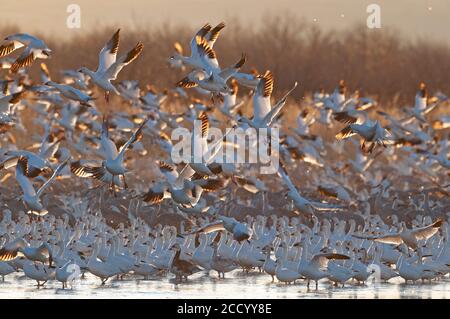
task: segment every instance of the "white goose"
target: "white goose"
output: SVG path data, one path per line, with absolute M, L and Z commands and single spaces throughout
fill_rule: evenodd
M 208 45 L 212 48 L 219 35 L 221 31 L 225 26 L 223 22 L 212 28 L 209 23 L 206 24 L 199 30 L 197 32 L 191 40 L 190 42 L 191 56 L 183 56 L 183 50 L 181 45 L 177 41 L 174 45 L 175 50 L 175 54 L 169 59 L 171 65 L 177 66 L 184 65 L 189 66 L 195 69 L 204 67 L 199 54 L 197 44 L 197 38 L 206 38 L 208 42 Z
M 42 59 L 46 59 L 50 56 L 52 51 L 48 47 L 44 42 L 44 41 L 31 35 L 24 33 L 19 33 L 10 35 L 5 38 L 2 45 L 0 47 L 0 58 L 4 56 L 8 55 L 16 50 L 25 46 L 25 49 L 14 62 L 11 66 L 10 70 L 15 74 L 20 68 L 28 66 L 32 64 L 34 60 L 38 58 Z
M 5 276 L 6 276 L 16 271 L 16 269 L 11 265 L 8 262 L 0 261 L 0 276 L 2 276 L 2 281 L 5 281 Z
M 26 207 L 33 213 L 39 215 L 44 215 L 48 212 L 42 204 L 40 198 L 43 192 L 56 178 L 68 162 L 68 159 L 67 159 L 57 167 L 51 177 L 36 191 L 27 176 L 28 166 L 28 162 L 26 157 L 20 157 L 17 164 L 16 169 L 16 179 L 22 189 L 23 193 L 22 198 Z
M 94 83 L 105 91 L 105 98 L 108 103 L 109 101 L 109 93 L 113 92 L 120 96 L 120 93 L 111 82 L 117 78 L 118 74 L 124 67 L 132 62 L 139 56 L 143 49 L 143 43 L 138 42 L 135 47 L 126 54 L 121 56 L 117 59 L 117 54 L 119 46 L 119 38 L 120 28 L 114 34 L 110 40 L 102 49 L 99 54 L 99 64 L 97 70 L 94 72 L 85 67 L 81 67 L 78 71 L 90 77 Z
M 92 255 L 89 258 L 87 265 L 88 270 L 94 275 L 101 279 L 101 284 L 104 285 L 109 278 L 114 276 L 120 274 L 121 272 L 117 265 L 106 261 L 102 262 L 97 259 L 99 252 L 101 239 L 100 238 L 95 241 L 94 248 Z
M 37 281 L 37 286 L 40 287 L 44 285 L 47 281 L 55 278 L 55 269 L 40 263 L 36 263 L 31 261 L 26 261 L 24 264 L 23 269 L 25 276 L 26 276 Z
M 247 124 L 252 127 L 259 129 L 260 128 L 267 128 L 272 125 L 284 106 L 289 95 L 298 86 L 296 81 L 293 86 L 273 107 L 270 101 L 273 89 L 273 74 L 269 71 L 266 72 L 261 78 L 256 89 L 253 99 L 253 119 L 251 120 L 243 116 L 239 117 L 239 121 Z
M 143 127 L 147 124 L 148 118 L 142 122 L 138 128 L 124 145 L 118 151 L 115 143 L 109 138 L 108 125 L 108 120 L 105 118 L 102 125 L 101 144 L 105 158 L 102 162 L 102 166 L 98 167 L 94 167 L 84 166 L 79 163 L 76 165 L 72 165 L 71 169 L 74 174 L 80 177 L 91 177 L 105 181 L 105 176 L 111 174 L 110 183 L 112 190 L 115 191 L 116 179 L 117 176 L 123 176 L 124 187 L 128 188 L 125 179 L 125 174 L 127 170 L 124 165 L 124 156 L 127 149 L 134 143 L 142 138 L 142 133 Z
M 82 105 L 91 107 L 92 106 L 88 103 L 91 101 L 95 100 L 94 98 L 80 90 L 77 89 L 69 85 L 64 84 L 60 84 L 53 81 L 47 81 L 45 84 L 54 88 L 60 92 L 63 96 L 71 100 L 77 101 L 81 103 Z

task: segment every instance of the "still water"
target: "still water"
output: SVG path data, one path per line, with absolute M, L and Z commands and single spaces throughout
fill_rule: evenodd
M 100 286 L 100 280 L 89 274 L 84 279 L 78 280 L 72 289 L 61 289 L 61 283 L 54 281 L 48 282 L 44 287 L 36 288 L 36 282 L 25 277 L 20 273 L 10 275 L 5 278 L 5 282 L 0 282 L 0 298 L 155 298 L 303 298 L 440 298 L 450 298 L 450 279 L 446 278 L 442 280 L 426 284 L 405 285 L 400 278 L 394 278 L 388 283 L 370 283 L 365 286 L 361 286 L 348 282 L 344 288 L 331 287 L 326 280 L 320 281 L 318 290 L 312 289 L 308 290 L 305 283 L 300 280 L 294 285 L 287 285 L 279 283 L 272 283 L 270 276 L 256 272 L 245 274 L 240 271 L 228 272 L 226 279 L 218 279 L 216 274 L 198 273 L 190 277 L 188 281 L 176 284 L 172 277 L 144 280 L 137 280 L 133 278 L 121 280 L 110 279 L 105 286 Z

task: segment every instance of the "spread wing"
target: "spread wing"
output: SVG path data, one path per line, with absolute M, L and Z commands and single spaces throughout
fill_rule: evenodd
M 201 227 L 191 232 L 186 234 L 187 235 L 193 234 L 196 233 L 200 233 L 202 232 L 207 234 L 213 232 L 221 230 L 225 230 L 224 223 L 221 221 L 216 221 L 218 222 L 211 223 Z
M 273 88 L 273 76 L 270 71 L 266 71 L 266 72 L 261 78 L 257 86 L 253 99 L 254 112 L 254 116 L 255 120 L 261 120 L 269 113 L 271 109 L 271 105 L 270 100 L 272 94 Z
M 104 152 L 106 156 L 106 158 L 111 160 L 116 158 L 118 154 L 117 148 L 114 142 L 109 138 L 108 127 L 108 120 L 106 117 L 103 121 L 102 127 L 101 138 L 101 145 Z
M 372 240 L 383 243 L 390 244 L 399 245 L 403 243 L 403 241 L 400 235 L 401 234 L 396 233 L 394 234 L 389 234 L 381 236 L 365 236 L 353 234 L 352 236 L 358 238 L 363 239 Z
M 21 156 L 18 161 L 17 163 L 16 170 L 16 179 L 18 182 L 21 188 L 24 193 L 30 196 L 35 196 L 36 194 L 35 190 L 32 184 L 28 178 L 26 177 L 28 170 L 28 161 L 26 157 Z
M 311 262 L 319 268 L 324 268 L 328 266 L 328 262 L 331 260 L 346 260 L 350 259 L 350 257 L 342 254 L 332 253 L 323 253 L 319 254 L 316 254 L 311 261 Z
M 147 119 L 142 122 L 139 127 L 136 131 L 130 138 L 122 147 L 120 150 L 120 151 L 119 155 L 124 153 L 129 146 L 142 138 L 142 130 L 144 126 L 145 126 L 149 119 L 148 117 Z
M 67 159 L 57 167 L 50 178 L 43 184 L 39 190 L 38 190 L 37 194 L 38 198 L 46 188 L 52 183 L 62 170 L 67 164 L 69 159 Z
M 269 127 L 277 117 L 284 106 L 287 98 L 290 94 L 297 86 L 298 82 L 295 82 L 294 85 L 285 95 L 270 111 L 264 118 L 264 121 Z
M 0 58 L 10 54 L 11 53 L 16 50 L 24 46 L 25 45 L 20 42 L 16 41 L 9 41 L 11 42 L 7 42 L 0 46 Z
M 100 74 L 104 72 L 109 69 L 110 66 L 116 61 L 117 53 L 119 48 L 120 34 L 120 29 L 118 29 L 114 34 L 112 37 L 108 42 L 101 50 L 99 54 L 99 64 L 96 72 Z
M 148 189 L 150 190 L 142 195 L 141 194 L 141 199 L 146 202 L 153 204 L 157 204 L 161 203 L 164 199 L 164 189 L 157 189 L 159 190 L 152 189 Z
M 239 71 L 242 66 L 243 66 L 247 59 L 245 54 L 242 54 L 241 59 L 235 64 L 230 67 L 226 68 L 220 72 L 219 76 L 224 80 L 226 81 L 227 80 L 232 76 Z
M 439 228 L 441 227 L 443 223 L 442 220 L 439 220 L 434 223 L 428 226 L 420 228 L 414 229 L 413 232 L 415 236 L 418 240 L 425 240 L 431 237 L 438 232 Z
M 33 62 L 35 60 L 35 56 L 33 51 L 28 46 L 22 53 L 15 61 L 12 65 L 10 69 L 11 73 L 16 73 L 20 68 L 30 66 Z
M 111 80 L 115 80 L 116 79 L 118 74 L 123 68 L 124 67 L 129 64 L 133 61 L 140 55 L 142 51 L 144 46 L 141 42 L 138 42 L 134 48 L 130 50 L 127 54 L 123 55 L 117 59 L 117 61 L 112 64 L 105 72 L 105 76 L 109 79 Z
M 105 168 L 101 166 L 100 167 L 96 167 L 84 166 L 78 161 L 77 162 L 71 163 L 70 169 L 73 174 L 78 177 L 85 178 L 92 178 L 105 182 L 105 183 L 109 181 L 108 176 L 109 172 L 107 172 Z

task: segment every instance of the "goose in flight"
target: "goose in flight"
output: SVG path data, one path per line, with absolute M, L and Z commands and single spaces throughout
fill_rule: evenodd
M 357 134 L 361 137 L 362 141 L 363 141 L 361 147 L 364 152 L 371 153 L 376 145 L 381 145 L 386 148 L 386 144 L 393 142 L 390 138 L 391 135 L 389 131 L 382 127 L 380 123 L 376 121 L 367 120 L 361 124 L 357 124 L 358 118 L 347 115 L 344 115 L 345 111 L 339 114 L 339 118 L 341 118 L 341 121 L 347 121 L 347 123 L 351 123 L 339 132 L 336 136 L 336 140 L 342 140 Z M 366 143 L 370 144 L 366 147 Z
M 415 250 L 419 247 L 419 241 L 423 240 L 425 241 L 435 235 L 443 224 L 443 220 L 437 220 L 437 221 L 427 226 L 413 229 L 408 229 L 404 221 L 400 222 L 400 226 L 401 228 L 400 232 L 385 235 L 381 236 L 368 236 L 353 234 L 353 237 L 364 239 L 373 240 L 377 242 L 389 244 L 400 245 L 404 243 L 411 248 Z
M 52 165 L 50 164 L 49 159 L 54 157 L 54 156 L 58 150 L 60 142 L 65 138 L 63 137 L 57 138 L 51 141 L 50 140 L 50 134 L 45 134 L 40 145 L 39 150 L 37 154 L 27 150 L 9 150 L 0 155 L 3 159 L 0 163 L 0 168 L 8 169 L 16 165 L 20 157 L 26 158 L 27 162 L 27 167 L 26 176 L 32 178 L 37 176 L 45 170 L 51 170 Z
M 159 204 L 166 198 L 170 198 L 178 205 L 182 207 L 195 207 L 199 201 L 203 191 L 202 187 L 196 184 L 190 180 L 191 175 L 186 176 L 186 173 L 191 173 L 184 169 L 179 174 L 175 167 L 165 162 L 161 161 L 159 163 L 159 169 L 166 178 L 166 181 L 159 182 L 154 185 L 145 193 L 139 196 L 144 201 L 153 204 Z
M 286 196 L 291 199 L 295 207 L 301 211 L 301 212 L 305 212 L 314 215 L 314 210 L 337 210 L 343 208 L 343 207 L 339 205 L 335 205 L 311 201 L 301 196 L 294 184 L 292 182 L 284 166 L 280 160 L 280 163 L 278 173 L 282 179 L 285 185 L 288 187 L 289 191 Z
M 233 65 L 224 69 L 220 68 L 215 51 L 210 47 L 206 38 L 197 37 L 197 48 L 200 59 L 203 64 L 200 70 L 197 69 L 190 73 L 184 78 L 177 83 L 177 86 L 185 88 L 190 88 L 198 86 L 203 89 L 215 93 L 219 92 L 225 94 L 232 93 L 232 91 L 227 84 L 228 79 L 230 78 L 239 71 L 246 61 L 246 57 L 244 53 L 240 60 Z
M 273 75 L 269 70 L 263 75 L 262 75 L 258 84 L 253 99 L 253 108 L 254 114 L 252 120 L 242 116 L 238 120 L 243 123 L 245 123 L 254 128 L 267 128 L 271 126 L 286 103 L 287 98 L 296 87 L 298 83 L 296 81 L 293 86 L 273 107 L 270 100 L 273 90 Z
M 190 42 L 191 56 L 183 56 L 183 49 L 180 43 L 176 42 L 174 45 L 175 51 L 176 51 L 174 55 L 170 57 L 169 62 L 171 66 L 182 68 L 180 67 L 184 65 L 191 67 L 195 69 L 205 67 L 201 60 L 197 45 L 197 38 L 204 38 L 207 42 L 209 47 L 212 49 L 216 41 L 220 34 L 221 30 L 225 27 L 225 23 L 222 22 L 213 28 L 209 23 L 205 24 L 193 37 Z
M 15 93 L 14 93 L 4 96 L 0 98 L 0 114 L 6 114 L 10 115 L 14 113 L 14 105 L 21 101 L 25 96 L 26 95 L 26 91 L 20 91 Z
M 44 41 L 31 35 L 24 33 L 18 33 L 16 34 L 10 35 L 5 38 L 2 45 L 0 45 L 0 58 L 10 54 L 16 50 L 21 48 L 26 47 L 24 51 L 20 54 L 10 67 L 10 71 L 15 74 L 20 68 L 29 66 L 38 58 L 42 59 L 46 59 L 50 56 L 52 51 L 48 47 L 44 42 Z
M 234 77 L 231 81 L 231 92 L 223 95 L 223 104 L 220 106 L 219 111 L 226 116 L 231 119 L 234 119 L 235 115 L 238 110 L 243 104 L 245 102 L 241 101 L 237 102 L 237 100 L 238 86 L 237 81 Z
M 189 235 L 197 233 L 203 233 L 208 234 L 216 231 L 225 230 L 233 234 L 233 239 L 240 242 L 251 239 L 253 233 L 253 229 L 231 217 L 227 217 L 216 213 L 212 213 L 217 219 L 217 221 L 207 224 L 191 232 L 183 235 Z
M 23 193 L 22 198 L 26 207 L 33 213 L 40 215 L 45 215 L 47 212 L 41 202 L 40 197 L 45 189 L 53 182 L 68 162 L 68 159 L 61 163 L 55 170 L 50 178 L 40 187 L 38 191 L 35 190 L 31 182 L 27 176 L 28 174 L 28 161 L 26 157 L 20 157 L 17 163 L 16 170 L 16 179 L 22 189 Z
M 121 94 L 111 82 L 116 79 L 120 71 L 127 65 L 136 59 L 141 53 L 144 47 L 142 43 L 138 42 L 135 47 L 125 54 L 117 58 L 117 54 L 119 47 L 119 37 L 120 29 L 118 29 L 107 43 L 101 50 L 99 54 L 99 62 L 97 70 L 95 72 L 85 67 L 81 67 L 78 71 L 90 77 L 94 83 L 105 91 L 105 98 L 108 103 L 109 101 L 109 95 L 111 91 L 119 95 Z
M 109 128 L 108 119 L 106 116 L 103 121 L 101 136 L 101 145 L 104 153 L 105 159 L 100 167 L 93 167 L 83 166 L 79 164 L 72 166 L 71 171 L 76 175 L 80 177 L 93 177 L 97 179 L 105 181 L 105 175 L 112 174 L 110 185 L 115 195 L 115 185 L 116 183 L 115 176 L 123 176 L 124 187 L 128 188 L 125 179 L 125 174 L 127 170 L 124 165 L 124 156 L 127 149 L 134 143 L 141 139 L 143 135 L 142 129 L 148 122 L 149 118 L 147 118 L 140 124 L 138 128 L 123 146 L 122 146 L 119 152 L 115 143 L 110 139 L 108 130 Z
M 10 261 L 22 256 L 32 261 L 36 261 L 42 263 L 48 262 L 51 267 L 53 260 L 52 251 L 50 247 L 47 243 L 44 243 L 38 247 L 30 247 L 28 243 L 22 238 L 18 238 L 4 245 L 0 250 L 0 261 Z
M 77 89 L 69 85 L 64 84 L 60 84 L 52 81 L 48 81 L 44 84 L 46 85 L 54 88 L 58 91 L 65 97 L 71 100 L 78 101 L 82 105 L 90 107 L 92 106 L 88 102 L 92 101 L 96 99 L 94 98 L 80 90 Z
M 448 97 L 442 94 L 438 94 L 438 95 L 430 98 L 429 96 L 427 87 L 425 83 L 421 82 L 419 85 L 419 89 L 415 97 L 415 103 L 413 108 L 404 110 L 408 115 L 406 118 L 401 120 L 407 124 L 411 122 L 412 120 L 416 119 L 423 123 L 427 123 L 425 116 L 432 111 L 442 102 L 448 100 Z

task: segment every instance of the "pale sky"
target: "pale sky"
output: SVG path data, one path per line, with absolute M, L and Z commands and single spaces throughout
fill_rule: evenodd
M 20 25 L 22 31 L 32 33 L 38 32 L 49 35 L 69 37 L 80 32 L 87 32 L 99 26 L 111 26 L 124 28 L 134 26 L 161 26 L 164 22 L 173 25 L 186 22 L 193 27 L 198 27 L 206 22 L 215 23 L 239 18 L 243 23 L 259 24 L 267 14 L 283 16 L 287 11 L 295 17 L 300 17 L 317 24 L 327 30 L 344 28 L 358 23 L 365 23 L 367 17 L 366 8 L 368 4 L 375 3 L 381 5 L 381 19 L 382 27 L 380 31 L 392 29 L 398 30 L 407 36 L 434 39 L 450 45 L 450 0 L 94 0 L 22 0 L 18 1 L 0 0 L 0 26 L 11 24 Z M 65 24 L 69 14 L 66 11 L 68 4 L 78 4 L 81 8 L 81 29 L 68 29 Z

